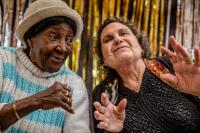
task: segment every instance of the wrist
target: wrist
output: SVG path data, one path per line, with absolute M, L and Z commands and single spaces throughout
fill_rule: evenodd
M 14 101 L 12 105 L 13 105 L 13 110 L 15 115 L 18 120 L 20 120 L 21 119 L 17 111 L 16 105 Z

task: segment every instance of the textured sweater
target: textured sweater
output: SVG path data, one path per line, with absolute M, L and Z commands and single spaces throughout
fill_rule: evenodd
M 119 82 L 116 86 L 117 88 L 117 95 L 115 104 L 117 105 L 123 98 L 127 98 L 126 115 L 124 126 L 123 133 L 200 133 L 200 101 L 195 97 L 187 95 L 180 93 L 165 83 L 159 78 L 146 68 L 143 77 L 141 87 L 139 93 L 136 93 Z M 95 89 L 93 93 L 93 101 L 100 101 L 100 97 L 102 92 L 108 92 L 111 101 L 112 93 L 113 89 L 109 89 L 107 85 L 106 80 L 102 81 Z M 95 132 L 100 133 L 107 132 L 97 128 L 98 121 L 95 120 Z
M 44 110 L 40 109 L 35 111 L 31 113 L 19 120 L 14 124 L 9 127 L 6 132 L 11 133 L 62 133 L 60 132 L 69 133 L 89 133 L 89 107 L 88 96 L 86 88 L 82 79 L 76 74 L 68 69 L 67 67 L 63 66 L 59 71 L 55 73 L 51 73 L 45 72 L 41 70 L 33 64 L 25 53 L 23 47 L 15 48 L 1 47 L 0 50 L 0 111 L 5 103 L 10 103 L 16 100 L 24 98 L 30 96 L 39 92 L 45 90 L 52 85 L 57 81 L 70 86 L 72 93 L 72 107 L 76 114 L 71 114 L 67 112 L 63 109 L 59 108 L 48 110 Z

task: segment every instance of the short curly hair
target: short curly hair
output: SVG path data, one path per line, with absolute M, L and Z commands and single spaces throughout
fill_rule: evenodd
M 100 37 L 102 32 L 105 27 L 111 23 L 116 22 L 120 23 L 128 27 L 136 37 L 140 45 L 144 52 L 143 58 L 150 58 L 151 56 L 151 52 L 149 46 L 149 42 L 147 37 L 143 32 L 139 32 L 137 28 L 130 22 L 117 17 L 110 17 L 112 18 L 107 18 L 99 27 L 97 33 L 97 44 L 95 48 L 96 53 L 98 58 L 98 62 L 100 66 L 103 66 L 103 69 L 107 76 L 108 77 L 112 77 L 116 78 L 116 77 L 120 78 L 116 71 L 113 69 L 107 66 L 104 66 L 102 50 L 101 46 L 101 42 Z

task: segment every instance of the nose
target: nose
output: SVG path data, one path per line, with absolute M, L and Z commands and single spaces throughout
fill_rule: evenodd
M 119 35 L 116 35 L 114 38 L 114 44 L 116 45 L 120 44 L 123 40 L 122 39 Z
M 65 41 L 59 41 L 61 42 L 57 45 L 56 50 L 60 52 L 65 53 L 68 51 L 67 48 L 66 43 L 65 45 Z

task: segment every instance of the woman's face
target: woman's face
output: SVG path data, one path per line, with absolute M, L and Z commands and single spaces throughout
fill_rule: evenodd
M 73 31 L 69 25 L 65 23 L 57 25 L 54 25 L 49 27 L 35 36 L 28 40 L 28 43 L 30 47 L 30 55 L 31 61 L 41 69 L 44 71 L 50 72 L 51 73 L 59 71 L 59 70 L 64 63 L 69 54 L 71 54 L 72 50 L 72 42 L 74 35 Z
M 102 52 L 104 60 L 104 63 L 108 65 L 110 67 L 114 69 L 115 69 L 119 66 L 124 64 L 122 63 L 131 62 L 129 61 L 134 62 L 139 59 L 141 59 L 141 54 L 142 50 L 137 40 L 137 39 L 130 29 L 127 26 L 117 22 L 113 22 L 113 23 L 108 24 L 103 30 L 100 37 L 101 43 Z

